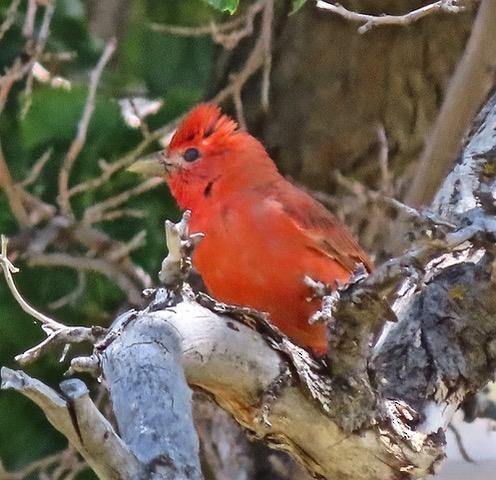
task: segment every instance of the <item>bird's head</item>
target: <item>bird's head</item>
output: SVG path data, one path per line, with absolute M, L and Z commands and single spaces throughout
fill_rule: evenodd
M 174 134 L 168 147 L 164 150 L 154 154 L 153 158 L 138 162 L 132 166 L 131 170 L 139 173 L 159 175 L 164 177 L 180 207 L 185 208 L 192 208 L 196 202 L 201 201 L 206 197 L 211 197 L 214 191 L 218 191 L 218 186 L 222 185 L 224 193 L 227 189 L 238 189 L 253 185 L 278 171 L 260 142 L 246 132 L 239 130 L 238 125 L 234 120 L 222 113 L 218 106 L 210 103 L 205 103 L 197 106 L 185 117 Z

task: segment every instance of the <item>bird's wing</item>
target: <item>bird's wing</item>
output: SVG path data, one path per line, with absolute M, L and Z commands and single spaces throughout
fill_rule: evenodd
M 346 229 L 329 211 L 314 199 L 291 184 L 286 188 L 272 192 L 272 201 L 277 202 L 284 213 L 293 221 L 295 225 L 309 240 L 309 247 L 335 260 L 351 273 L 355 270 L 357 264 L 362 263 L 369 272 L 373 269 L 373 263 Z

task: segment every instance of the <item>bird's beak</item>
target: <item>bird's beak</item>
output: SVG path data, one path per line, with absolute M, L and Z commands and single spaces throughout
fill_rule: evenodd
M 128 167 L 127 170 L 128 171 L 139 174 L 146 177 L 162 177 L 167 174 L 166 166 L 164 160 L 164 151 L 158 151 L 144 157 L 139 158 L 139 159 Z

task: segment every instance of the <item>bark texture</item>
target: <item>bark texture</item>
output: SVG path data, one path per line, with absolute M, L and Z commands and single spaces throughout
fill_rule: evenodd
M 441 103 L 449 78 L 462 52 L 472 24 L 472 12 L 450 15 L 444 14 L 427 17 L 406 28 L 396 27 L 377 28 L 363 35 L 358 34 L 356 25 L 328 13 L 317 11 L 311 1 L 296 15 L 290 16 L 276 33 L 271 95 L 271 110 L 265 121 L 263 138 L 285 171 L 294 178 L 313 188 L 328 191 L 334 187 L 333 176 L 334 168 L 377 188 L 378 154 L 379 147 L 377 124 L 384 126 L 389 146 L 391 169 L 398 178 L 418 156 Z M 377 14 L 385 13 L 402 14 L 426 3 L 421 1 L 362 1 L 340 2 L 353 10 Z

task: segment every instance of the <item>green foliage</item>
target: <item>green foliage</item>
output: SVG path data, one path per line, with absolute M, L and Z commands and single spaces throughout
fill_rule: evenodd
M 226 11 L 232 14 L 236 11 L 239 5 L 239 0 L 206 0 L 208 4 L 221 11 Z
M 306 2 L 306 0 L 292 0 L 292 5 L 291 14 L 295 13 L 296 12 L 301 8 L 303 7 L 303 6 Z

